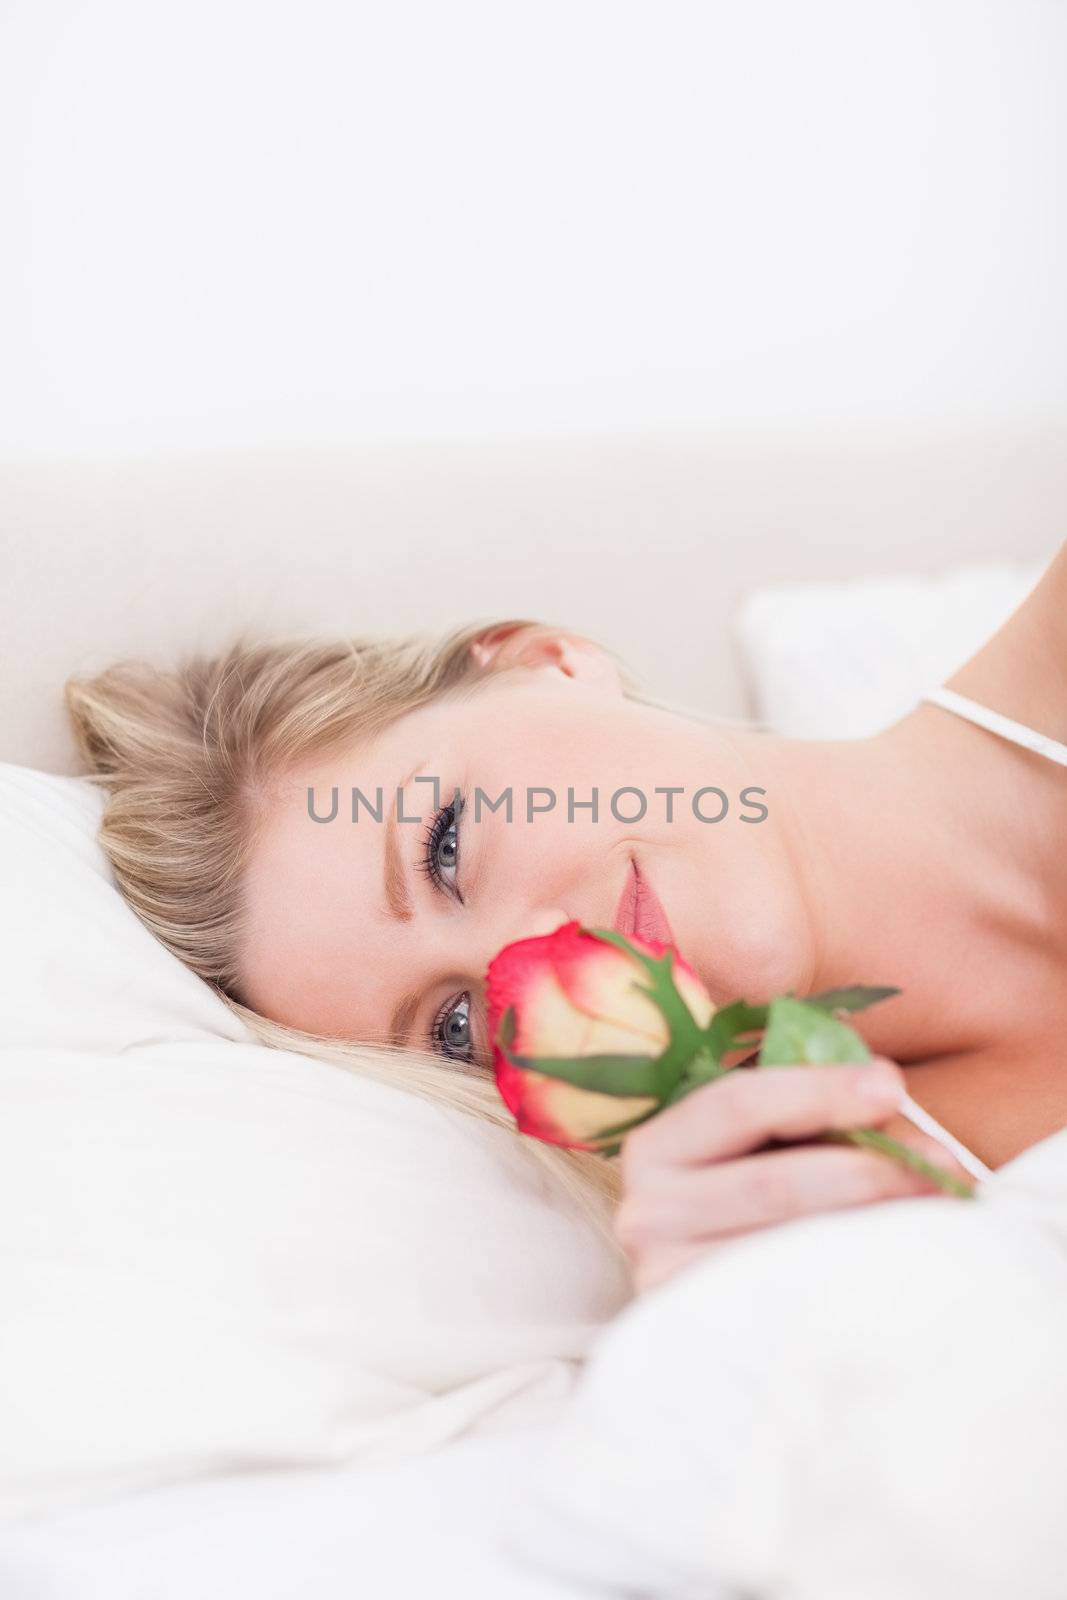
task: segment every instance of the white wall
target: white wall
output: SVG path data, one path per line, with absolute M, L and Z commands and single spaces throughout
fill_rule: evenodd
M 0 12 L 0 336 L 0 456 L 18 457 L 339 442 L 385 436 L 719 428 L 1024 429 L 1067 421 L 1067 258 L 1063 196 L 1067 119 L 1067 8 L 1056 0 L 696 0 L 428 0 L 265 3 L 261 0 L 7 0 Z

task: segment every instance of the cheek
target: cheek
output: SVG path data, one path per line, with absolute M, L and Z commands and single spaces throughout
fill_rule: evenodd
M 746 830 L 721 835 L 713 850 L 699 834 L 687 856 L 663 858 L 657 863 L 657 892 L 661 892 L 681 952 L 698 974 L 718 1005 L 743 996 L 754 1003 L 780 993 L 805 989 L 811 938 L 788 864 Z
M 590 812 L 577 811 L 574 821 L 568 823 L 566 793 L 559 793 L 554 810 L 537 814 L 527 823 L 525 812 L 525 790 L 515 789 L 513 821 L 509 824 L 501 811 L 495 818 L 484 814 L 477 831 L 485 836 L 478 874 L 494 902 L 498 895 L 509 904 L 553 909 L 566 919 L 574 917 L 591 925 L 610 925 L 626 873 L 626 858 L 632 844 L 634 831 L 604 817 L 602 808 L 598 823 L 592 824 Z

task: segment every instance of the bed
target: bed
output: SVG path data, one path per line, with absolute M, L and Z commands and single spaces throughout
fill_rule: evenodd
M 5 890 L 0 1216 L 0 1362 L 8 1377 L 0 1407 L 0 1592 L 14 1600 L 340 1599 L 351 1594 L 549 1600 L 592 1594 L 718 1600 L 745 1593 L 848 1600 L 884 1595 L 863 1565 L 862 1516 L 836 1567 L 756 1516 L 759 1494 L 720 1507 L 735 1537 L 697 1539 L 684 1496 L 662 1493 L 680 1462 L 715 1475 L 697 1435 L 655 1422 L 649 1352 L 680 1332 L 726 1300 L 756 1316 L 767 1271 L 743 1249 L 725 1275 L 694 1273 L 688 1290 L 631 1306 L 624 1267 L 593 1219 L 579 1215 L 505 1134 L 493 1137 L 391 1089 L 261 1047 L 125 910 L 94 842 L 99 797 L 81 781 L 58 701 L 63 677 L 119 656 L 212 647 L 234 627 L 401 630 L 495 615 L 542 615 L 585 630 L 623 652 L 665 698 L 813 737 L 868 732 L 873 682 L 883 724 L 965 655 L 1027 589 L 1053 545 L 1065 463 L 1053 440 L 769 452 L 766 441 L 641 441 L 198 461 L 33 465 L 0 473 L 0 514 L 13 578 L 2 593 L 6 670 L 0 690 L 0 834 Z M 1062 1166 L 1058 1148 L 1002 1186 L 1001 1216 L 1041 1331 L 990 1321 L 991 1352 L 1013 1336 L 1037 1373 L 1056 1334 L 1057 1279 L 1042 1250 Z M 412 601 L 405 568 L 429 557 L 444 535 L 471 578 L 449 615 Z M 1042 1542 L 1039 1501 L 1005 1525 L 1033 1548 L 1009 1567 L 1042 1600 L 1065 1553 Z M 848 1230 L 814 1227 L 785 1252 L 818 1273 L 863 1246 Z M 738 1374 L 739 1464 L 758 1475 L 763 1412 Z M 632 1465 L 610 1492 L 575 1476 L 609 1447 Z M 632 564 L 655 546 L 663 588 L 653 608 Z M 894 1236 L 902 1274 L 930 1247 L 923 1228 Z M 1050 1483 L 1066 1471 L 1052 1437 L 1038 1436 Z M 659 1498 L 632 1471 L 633 1457 L 651 1464 Z M 379 1208 L 389 1231 L 351 1225 Z M 933 1539 L 924 1571 L 945 1579 Z M 966 1479 L 975 1505 L 990 1479 Z M 985 1577 L 1002 1582 L 996 1547 Z

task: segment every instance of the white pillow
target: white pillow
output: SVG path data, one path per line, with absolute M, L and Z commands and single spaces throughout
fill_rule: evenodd
M 601 1233 L 545 1173 L 519 1138 L 335 1066 L 259 1045 L 224 1004 L 149 934 L 121 899 L 94 838 L 103 799 L 87 782 L 0 765 L 0 875 L 5 883 L 0 1138 L 0 1516 L 33 1514 L 180 1477 L 237 1467 L 311 1464 L 410 1453 L 462 1432 L 550 1414 L 565 1394 L 592 1334 L 627 1298 L 625 1266 Z
M 793 738 L 830 739 L 869 736 L 893 723 L 913 708 L 922 692 L 943 683 L 996 631 L 1036 584 L 1047 562 L 1036 566 L 1004 563 L 960 567 L 939 575 L 897 574 L 834 582 L 802 582 L 757 588 L 741 604 L 734 625 L 755 715 L 777 733 Z

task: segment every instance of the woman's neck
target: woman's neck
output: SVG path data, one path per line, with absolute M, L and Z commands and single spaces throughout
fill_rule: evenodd
M 784 816 L 814 931 L 812 984 L 816 990 L 854 981 L 895 983 L 905 993 L 870 1016 L 868 1030 L 877 1047 L 908 1061 L 978 1047 L 1018 1026 L 1018 1016 L 1003 1017 L 1000 981 L 1017 952 L 1040 949 L 1055 931 L 1045 891 L 1059 855 L 1041 818 L 1063 802 L 1032 757 L 933 707 L 923 707 L 876 738 L 846 742 L 773 741 L 754 759 Z
M 893 984 L 902 993 L 854 1019 L 872 1049 L 915 1068 L 909 1075 L 915 1097 L 994 1166 L 1067 1121 L 1067 1054 L 1052 1064 L 1047 1042 L 1067 1026 L 1063 976 L 1067 963 L 1067 797 L 1060 769 L 935 707 L 924 705 L 875 738 L 844 742 L 808 742 L 739 735 L 738 750 L 775 802 L 808 910 L 813 942 L 801 982 L 808 993 L 856 982 Z
M 1066 1123 L 1067 1119 L 1067 911 L 1067 786 L 1063 769 L 939 708 L 924 704 L 875 738 L 846 742 L 806 742 L 739 736 L 738 752 L 775 800 L 808 913 L 812 943 L 796 985 L 806 993 L 854 982 L 894 984 L 903 993 L 855 1019 L 871 1048 L 907 1065 L 915 1097 L 994 1166 Z M 1065 545 L 1031 595 L 982 649 L 947 681 L 950 688 L 1060 740 L 1067 740 L 1067 550 Z

